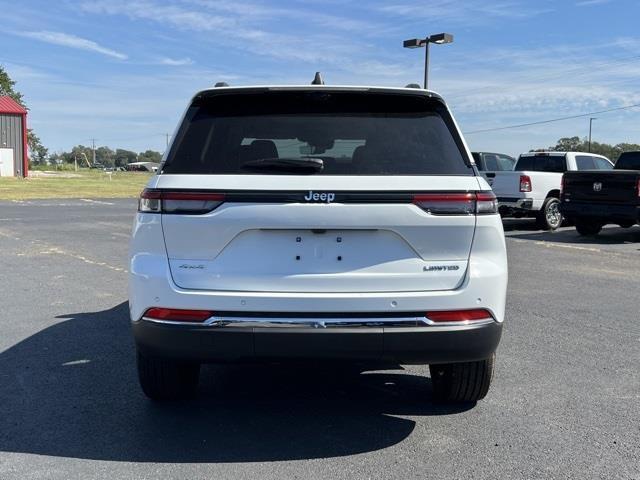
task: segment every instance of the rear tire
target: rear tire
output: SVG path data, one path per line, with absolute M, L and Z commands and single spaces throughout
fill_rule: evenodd
M 602 224 L 596 221 L 592 220 L 580 219 L 575 219 L 575 225 L 576 231 L 582 236 L 590 236 L 597 235 L 601 230 L 603 226 Z
M 137 365 L 139 381 L 145 395 L 151 399 L 159 401 L 189 398 L 195 395 L 199 379 L 200 364 L 187 362 L 164 358 L 147 356 L 137 351 Z
M 554 197 L 548 197 L 545 201 L 540 211 L 536 216 L 536 221 L 539 228 L 543 230 L 550 230 L 552 231 L 557 229 L 562 225 L 563 219 L 559 209 L 560 203 L 559 199 Z
M 430 365 L 431 380 L 435 399 L 444 402 L 475 402 L 484 398 L 489 390 L 493 374 L 495 354 L 487 359 L 481 361 L 449 364 L 444 364 Z

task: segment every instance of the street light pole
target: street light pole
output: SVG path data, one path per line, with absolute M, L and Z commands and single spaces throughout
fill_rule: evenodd
M 425 45 L 425 57 L 424 78 L 424 90 L 428 89 L 428 83 L 429 61 L 429 50 L 430 50 L 429 46 L 430 42 L 429 43 L 428 39 Z
M 440 44 L 453 43 L 453 35 L 446 33 L 441 33 L 426 37 L 425 39 L 418 39 L 418 38 L 406 40 L 403 43 L 404 48 L 419 48 L 424 47 L 425 49 L 424 82 L 424 89 L 428 89 L 429 55 L 429 49 L 430 43 Z
M 595 117 L 590 117 L 589 122 L 589 131 L 588 146 L 588 150 L 589 154 L 591 152 L 592 132 L 592 121 L 598 119 Z

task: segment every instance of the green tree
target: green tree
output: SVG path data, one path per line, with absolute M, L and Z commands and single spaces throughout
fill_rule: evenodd
M 640 151 L 640 144 L 630 143 L 620 143 L 612 147 L 616 150 L 616 154 L 615 160 L 616 162 L 619 156 L 622 152 L 633 151 Z M 614 160 L 613 157 L 612 160 Z
M 21 93 L 14 89 L 16 82 L 10 78 L 4 67 L 0 65 L 0 96 L 9 96 L 19 104 L 26 109 L 27 107 L 23 100 L 23 96 Z
M 29 130 L 27 142 L 31 161 L 37 164 L 43 164 L 47 161 L 48 149 L 43 146 L 38 136 L 31 130 Z
M 24 108 L 28 110 L 28 108 L 21 93 L 15 89 L 16 82 L 10 78 L 4 67 L 0 65 L 0 96 L 9 96 Z M 27 141 L 30 159 L 37 163 L 43 163 L 46 159 L 48 151 L 42 144 L 39 138 L 32 129 L 27 129 Z
M 629 151 L 640 151 L 640 145 L 632 143 L 622 143 L 614 145 L 592 141 L 590 146 L 587 138 L 580 139 L 577 135 L 573 137 L 564 137 L 559 139 L 555 145 L 548 148 L 547 150 L 554 151 L 590 152 L 605 156 L 615 162 L 616 162 L 622 152 Z M 546 149 L 537 149 L 541 151 Z
M 51 165 L 56 165 L 61 161 L 65 161 L 63 160 L 63 156 L 61 153 L 57 153 L 53 152 L 55 153 L 50 154 L 48 158 L 49 161 Z
M 162 154 L 156 151 L 151 150 L 147 150 L 147 151 L 140 153 L 138 157 L 138 161 L 151 162 L 153 162 L 160 163 L 162 158 Z
M 62 152 L 59 157 L 62 158 L 65 163 L 73 163 L 77 161 L 79 166 L 87 167 L 91 164 L 92 160 L 92 152 L 91 148 L 86 146 L 80 145 L 75 145 L 70 152 Z
M 96 162 L 97 163 L 110 167 L 113 167 L 115 162 L 115 152 L 106 146 L 101 146 L 95 150 Z
M 123 167 L 130 163 L 135 162 L 138 156 L 136 152 L 118 148 L 115 152 L 115 166 L 119 167 Z
M 577 136 L 573 137 L 566 137 L 559 139 L 554 147 L 550 147 L 551 150 L 558 151 L 580 151 L 584 142 Z

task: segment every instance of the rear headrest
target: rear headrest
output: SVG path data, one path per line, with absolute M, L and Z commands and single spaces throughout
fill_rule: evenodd
M 239 147 L 238 154 L 238 159 L 240 164 L 244 163 L 253 159 L 252 156 L 252 146 L 250 145 L 242 145 Z
M 362 145 L 355 148 L 353 153 L 352 156 L 352 164 L 359 166 L 365 161 L 366 149 L 366 145 Z
M 251 154 L 252 159 L 273 158 L 278 158 L 278 152 L 277 148 L 275 144 L 272 140 L 254 140 L 251 144 Z

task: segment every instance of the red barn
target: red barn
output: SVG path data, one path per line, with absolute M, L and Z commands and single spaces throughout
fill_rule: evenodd
M 24 177 L 28 176 L 27 125 L 27 110 L 17 103 L 11 97 L 5 96 L 0 96 L 0 176 L 20 176 Z

